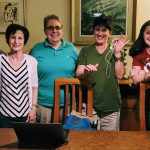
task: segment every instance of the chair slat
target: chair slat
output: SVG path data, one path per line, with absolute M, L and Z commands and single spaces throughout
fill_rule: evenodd
M 68 112 L 68 108 L 69 102 L 68 104 L 69 98 L 68 99 L 69 95 L 69 93 L 68 95 L 69 91 L 69 85 L 66 85 L 65 88 L 65 118 L 67 116 Z
M 82 87 L 83 86 L 79 85 L 79 102 L 78 106 L 79 104 L 78 110 L 81 114 L 82 110 Z
M 90 116 L 92 115 L 93 101 L 93 93 L 92 84 L 88 81 L 84 80 L 80 80 L 77 78 L 57 78 L 55 81 L 55 86 L 54 107 L 54 118 L 53 122 L 56 123 L 60 122 L 59 121 L 60 101 L 60 88 L 61 86 L 65 86 L 65 103 L 64 101 L 65 107 L 65 117 L 67 116 L 68 112 L 68 107 L 69 105 L 68 100 L 69 102 L 68 94 L 70 90 L 68 89 L 71 88 L 71 100 L 70 100 L 72 105 L 72 109 L 76 110 L 77 107 L 78 109 L 77 111 L 82 112 L 82 94 L 83 96 L 82 90 L 82 86 L 87 86 L 87 115 Z M 77 95 L 78 93 L 78 97 Z M 77 106 L 78 103 L 78 107 Z
M 76 101 L 75 94 L 75 85 L 72 85 L 72 110 L 76 110 L 76 104 L 75 99 Z

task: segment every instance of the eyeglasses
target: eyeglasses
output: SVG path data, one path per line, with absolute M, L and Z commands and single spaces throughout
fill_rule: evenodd
M 58 31 L 62 29 L 62 27 L 58 26 L 49 26 L 45 28 L 48 30 L 53 31 L 54 29 Z

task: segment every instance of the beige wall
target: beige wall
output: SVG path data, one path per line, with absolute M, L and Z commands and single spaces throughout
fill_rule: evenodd
M 142 24 L 148 20 L 150 20 L 150 16 L 149 12 L 150 8 L 150 0 L 137 0 L 137 13 L 135 14 L 137 14 L 136 18 L 137 16 L 136 23 L 136 38 L 138 36 L 140 28 L 141 28 Z
M 64 25 L 64 38 L 69 41 L 71 40 L 71 0 L 25 0 L 26 2 L 26 8 L 25 12 L 26 20 L 25 26 L 26 25 L 30 32 L 30 38 L 25 48 L 25 51 L 28 52 L 36 42 L 40 41 L 44 41 L 43 40 L 45 37 L 43 30 L 43 19 L 46 15 L 51 14 L 53 13 L 58 15 L 61 19 Z M 149 11 L 150 9 L 150 1 L 148 0 L 137 0 L 137 9 L 136 32 L 136 36 L 138 35 L 140 27 L 146 20 L 150 19 Z M 3 51 L 8 51 L 9 49 L 5 42 L 5 39 L 4 34 L 0 34 L 0 49 L 5 50 Z M 79 49 L 80 49 L 80 47 L 76 47 Z
M 26 52 L 30 50 L 35 43 L 39 41 L 43 41 L 45 37 L 43 30 L 43 19 L 46 15 L 51 14 L 57 14 L 61 19 L 64 25 L 64 37 L 66 40 L 70 40 L 70 18 L 70 0 L 25 0 L 26 6 L 25 14 L 26 20 L 25 24 L 28 29 L 29 29 L 30 33 L 30 37 L 29 41 L 26 46 L 25 49 Z M 0 49 L 5 50 L 3 51 L 8 51 L 9 49 L 5 42 L 5 38 L 4 34 L 1 34 L 0 37 Z

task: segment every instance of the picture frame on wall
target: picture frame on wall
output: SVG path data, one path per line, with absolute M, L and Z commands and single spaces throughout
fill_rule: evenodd
M 100 15 L 105 14 L 106 16 L 110 16 L 113 18 L 114 22 L 114 29 L 111 37 L 110 40 L 111 41 L 113 37 L 119 37 L 122 33 L 122 35 L 126 35 L 130 41 L 128 45 L 132 44 L 133 41 L 135 37 L 135 24 L 136 26 L 135 20 L 136 14 L 135 16 L 136 10 L 136 1 L 138 0 L 123 0 L 119 1 L 113 0 L 86 0 L 72 0 L 71 3 L 71 9 L 72 13 L 71 17 L 72 27 L 71 36 L 72 42 L 76 45 L 86 45 L 90 44 L 95 41 L 94 40 L 93 35 L 93 31 L 92 27 L 94 18 L 99 16 Z
M 25 17 L 24 13 L 25 7 L 25 0 L 0 0 L 0 33 L 5 33 L 6 29 L 10 23 L 11 24 L 14 23 L 24 25 L 25 23 Z

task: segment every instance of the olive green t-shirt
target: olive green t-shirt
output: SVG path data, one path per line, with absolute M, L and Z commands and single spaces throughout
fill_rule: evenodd
M 78 61 L 78 65 L 84 65 L 91 64 L 96 65 L 94 64 L 99 64 L 97 71 L 90 74 L 89 74 L 87 78 L 91 80 L 92 80 L 93 85 L 94 95 L 93 106 L 97 113 L 108 112 L 112 112 L 119 111 L 120 109 L 121 103 L 121 99 L 119 87 L 116 76 L 115 75 L 115 62 L 113 53 L 110 50 L 109 45 L 106 49 L 102 54 L 98 53 L 96 49 L 95 44 L 82 48 L 79 55 Z

